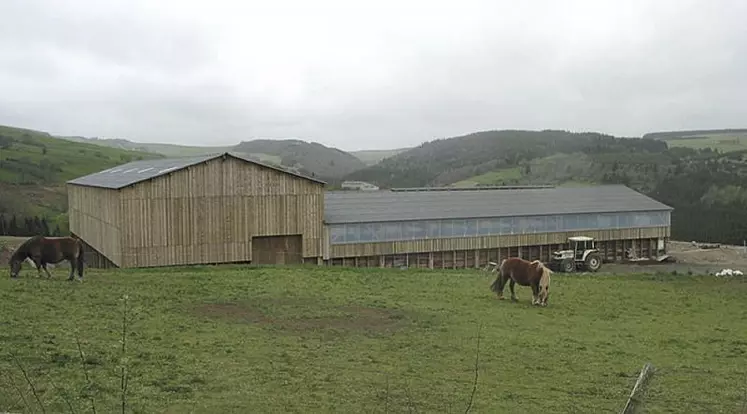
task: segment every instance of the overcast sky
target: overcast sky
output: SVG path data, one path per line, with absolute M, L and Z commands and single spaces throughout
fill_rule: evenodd
M 256 138 L 298 138 L 350 150 L 414 146 L 424 141 L 489 129 L 547 129 L 590 130 L 632 137 L 655 130 L 747 127 L 747 0 L 453 0 L 327 0 L 205 1 L 169 0 L 0 0 L 0 124 L 34 128 L 57 134 L 125 138 L 136 141 L 220 146 Z

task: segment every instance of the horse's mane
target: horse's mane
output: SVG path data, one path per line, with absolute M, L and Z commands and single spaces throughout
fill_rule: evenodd
M 24 258 L 28 256 L 28 250 L 31 245 L 38 240 L 44 236 L 36 235 L 26 240 L 13 250 L 11 257 L 11 261 L 16 260 L 22 260 L 21 257 L 24 256 Z

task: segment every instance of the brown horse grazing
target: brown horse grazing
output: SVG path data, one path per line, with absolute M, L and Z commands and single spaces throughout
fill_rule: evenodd
M 76 269 L 80 280 L 83 278 L 84 258 L 83 244 L 79 239 L 71 237 L 55 237 L 33 236 L 20 245 L 13 253 L 10 259 L 10 278 L 17 278 L 22 264 L 24 260 L 30 259 L 37 268 L 40 278 L 42 268 L 50 279 L 51 275 L 46 266 L 48 263 L 56 264 L 66 259 L 70 264 L 70 272 L 68 280 L 73 280 Z
M 496 279 L 491 285 L 491 290 L 497 293 L 499 299 L 504 299 L 503 292 L 506 282 L 510 280 L 511 301 L 518 301 L 514 289 L 515 284 L 526 286 L 531 286 L 533 294 L 532 305 L 547 306 L 549 295 L 550 276 L 553 272 L 537 259 L 531 262 L 517 257 L 513 257 L 502 260 L 499 269 L 499 274 Z

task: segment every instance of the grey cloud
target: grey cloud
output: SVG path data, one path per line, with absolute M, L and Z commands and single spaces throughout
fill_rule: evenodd
M 109 13 L 102 4 L 87 10 L 88 1 L 4 0 L 0 8 L 8 23 L 0 28 L 0 123 L 45 129 L 55 133 L 93 135 L 189 144 L 227 144 L 247 139 L 297 137 L 349 149 L 411 146 L 427 140 L 488 129 L 506 128 L 591 130 L 632 137 L 657 129 L 744 127 L 747 62 L 746 2 L 738 0 L 706 1 L 540 1 L 522 2 L 463 1 L 456 7 L 427 1 L 402 7 L 384 2 L 353 15 L 351 7 L 322 1 L 317 15 L 311 7 L 300 10 L 289 0 L 264 15 L 251 8 L 221 9 L 220 0 L 200 11 L 190 2 L 170 13 L 151 14 L 137 2 L 116 2 Z

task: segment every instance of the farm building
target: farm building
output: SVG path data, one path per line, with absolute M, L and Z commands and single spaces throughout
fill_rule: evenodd
M 571 236 L 589 236 L 595 238 L 603 260 L 622 260 L 631 249 L 639 257 L 652 256 L 664 250 L 670 233 L 671 208 L 622 185 L 571 188 L 540 187 L 494 188 L 438 188 L 324 192 L 324 182 L 234 154 L 228 153 L 210 156 L 132 162 L 68 182 L 70 230 L 90 247 L 87 259 L 90 267 L 141 267 L 240 262 L 259 264 L 304 263 L 355 266 L 397 266 L 443 268 L 480 267 L 509 256 L 548 260 L 552 251 L 560 249 Z
M 331 264 L 363 266 L 396 266 L 446 268 L 480 267 L 510 256 L 549 261 L 552 251 L 561 249 L 570 236 L 585 236 L 594 238 L 602 260 L 612 261 L 623 259 L 631 249 L 639 257 L 650 257 L 665 249 L 670 232 L 670 216 L 672 208 L 622 185 L 569 188 L 540 187 L 530 188 L 474 188 L 410 189 L 376 192 L 328 192 L 325 196 L 325 218 L 329 241 L 327 258 Z
M 298 263 L 321 260 L 323 237 L 324 182 L 264 164 L 236 154 L 226 153 L 216 155 L 185 158 L 137 161 L 68 181 L 68 204 L 71 233 L 83 240 L 89 249 L 86 259 L 91 267 L 140 267 L 237 262 L 268 263 Z

